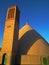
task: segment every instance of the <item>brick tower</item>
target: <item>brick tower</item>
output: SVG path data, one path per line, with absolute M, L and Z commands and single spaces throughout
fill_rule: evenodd
M 4 65 L 5 61 L 4 62 L 5 58 L 6 55 L 6 65 L 14 65 L 15 64 L 16 54 L 17 56 L 18 43 L 18 38 L 19 24 L 19 17 L 20 13 L 18 7 L 14 6 L 10 7 L 9 6 L 7 13 L 5 25 L 4 32 L 3 40 L 2 44 L 2 48 L 0 52 L 1 54 L 0 59 L 0 63 L 1 61 L 2 65 Z

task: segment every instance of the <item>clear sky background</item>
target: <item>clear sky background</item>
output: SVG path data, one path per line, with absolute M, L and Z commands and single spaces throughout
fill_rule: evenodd
M 2 46 L 2 42 L 4 30 L 5 20 L 6 22 L 6 16 L 7 10 L 9 6 L 17 5 L 19 7 L 20 13 L 20 28 L 22 28 L 26 23 L 27 20 L 28 22 L 31 26 L 33 28 L 44 37 L 47 41 L 49 44 L 49 0 L 0 0 L 0 48 Z

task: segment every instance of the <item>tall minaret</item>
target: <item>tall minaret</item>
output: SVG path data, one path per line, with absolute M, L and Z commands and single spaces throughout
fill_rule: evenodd
M 10 7 L 9 6 L 7 13 L 5 25 L 4 32 L 3 40 L 2 45 L 2 55 L 1 53 L 2 57 L 2 64 L 4 64 L 4 58 L 3 60 L 4 57 L 3 56 L 7 55 L 6 65 L 14 65 L 15 63 L 17 53 L 18 45 L 18 38 L 19 24 L 19 17 L 20 13 L 18 7 L 14 6 Z

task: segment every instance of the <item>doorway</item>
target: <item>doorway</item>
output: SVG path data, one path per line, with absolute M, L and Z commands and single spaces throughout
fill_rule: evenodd
M 2 65 L 6 65 L 7 57 L 6 53 L 4 53 L 2 59 Z
M 43 57 L 43 63 L 44 65 L 48 65 L 47 62 L 47 58 L 45 57 Z

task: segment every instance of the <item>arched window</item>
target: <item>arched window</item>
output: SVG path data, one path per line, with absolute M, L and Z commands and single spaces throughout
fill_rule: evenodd
M 5 52 L 3 55 L 2 61 L 2 65 L 6 65 L 7 57 L 7 56 Z
M 45 57 L 43 57 L 43 63 L 44 65 L 48 65 L 47 62 L 47 58 Z

